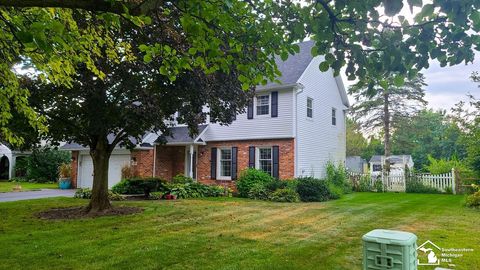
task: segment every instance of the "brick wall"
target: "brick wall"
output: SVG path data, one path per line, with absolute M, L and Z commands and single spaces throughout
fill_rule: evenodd
M 154 150 L 152 149 L 148 150 L 135 150 L 131 151 L 131 157 L 135 159 L 137 163 L 132 165 L 133 167 L 135 176 L 142 177 L 152 177 L 153 175 L 153 170 Z
M 185 146 L 172 146 L 158 145 L 156 149 L 156 170 L 155 174 L 156 176 L 167 180 L 171 180 L 175 175 L 180 174 L 184 174 L 185 170 Z
M 210 142 L 205 146 L 199 146 L 197 169 L 199 183 L 200 182 L 207 184 L 211 184 L 226 185 L 232 187 L 235 185 L 234 181 L 216 180 L 211 179 L 210 165 L 211 151 L 211 147 L 238 147 L 237 175 L 239 175 L 242 170 L 248 168 L 249 156 L 249 146 L 279 146 L 279 179 L 288 179 L 294 177 L 294 139 L 276 139 L 274 140 L 253 140 L 237 141 L 215 142 Z
M 71 166 L 72 170 L 71 175 L 72 188 L 76 188 L 77 187 L 78 169 L 78 165 L 79 151 L 72 151 L 71 156 Z

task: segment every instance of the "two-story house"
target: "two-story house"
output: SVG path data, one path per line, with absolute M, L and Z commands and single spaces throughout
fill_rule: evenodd
M 152 134 L 147 135 L 134 152 L 119 148 L 113 152 L 110 168 L 110 186 L 120 181 L 120 169 L 122 165 L 131 164 L 138 175 L 159 177 L 169 179 L 180 173 L 192 177 L 200 182 L 210 184 L 231 184 L 238 178 L 241 171 L 249 167 L 261 169 L 280 179 L 286 179 L 302 176 L 324 177 L 327 161 L 344 164 L 346 151 L 345 113 L 349 106 L 347 95 L 340 77 L 334 77 L 332 70 L 321 72 L 318 67 L 324 57 L 312 57 L 311 50 L 314 42 L 308 41 L 299 44 L 301 53 L 289 57 L 286 61 L 277 60 L 277 65 L 282 74 L 279 80 L 282 84 L 271 83 L 257 87 L 255 97 L 250 103 L 245 113 L 237 116 L 235 121 L 228 126 L 212 123 L 199 126 L 199 135 L 191 139 L 186 126 L 172 126 L 171 136 L 156 139 L 156 135 Z M 86 149 L 74 144 L 67 144 L 62 149 L 73 151 L 72 164 L 75 172 L 73 181 L 80 187 L 91 186 L 93 169 L 91 160 Z

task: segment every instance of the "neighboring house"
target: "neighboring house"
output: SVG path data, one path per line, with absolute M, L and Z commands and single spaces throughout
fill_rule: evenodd
M 390 165 L 390 170 L 391 174 L 402 174 L 405 172 L 405 168 L 408 167 L 409 170 L 412 170 L 414 166 L 414 163 L 411 155 L 393 155 L 388 157 Z M 374 155 L 370 161 L 370 172 L 372 175 L 381 174 L 385 163 L 385 156 L 378 155 Z
M 203 183 L 233 185 L 233 180 L 237 179 L 241 171 L 249 167 L 261 169 L 280 179 L 286 179 L 302 176 L 324 177 L 325 173 L 325 166 L 328 161 L 344 164 L 346 148 L 345 113 L 349 106 L 347 95 L 340 77 L 334 77 L 332 70 L 322 73 L 319 69 L 319 64 L 323 61 L 323 57 L 311 57 L 311 49 L 314 43 L 310 41 L 300 43 L 300 53 L 289 57 L 287 61 L 276 60 L 282 75 L 279 79 L 283 84 L 272 83 L 257 87 L 256 96 L 249 104 L 245 113 L 238 115 L 235 121 L 228 126 L 210 123 L 199 126 L 199 134 L 193 138 L 189 136 L 188 129 L 185 125 L 178 125 L 171 128 L 171 136 L 162 136 L 147 146 L 140 146 L 132 152 L 119 148 L 113 152 L 110 170 L 118 170 L 121 164 L 131 163 L 138 172 L 140 176 L 153 176 L 169 179 L 178 174 L 190 176 Z M 79 149 L 63 147 L 73 151 L 73 156 L 77 158 L 73 165 L 78 174 L 78 186 L 91 186 L 92 172 L 91 161 L 85 148 Z M 119 180 L 119 172 L 109 172 L 111 185 Z M 157 135 L 151 135 L 151 139 Z
M 9 145 L 5 143 L 0 143 L 0 180 L 10 179 L 19 176 L 24 176 L 22 175 L 16 175 L 15 170 L 15 165 L 18 160 L 22 159 L 31 154 L 31 152 L 27 151 L 20 151 L 15 149 Z
M 369 172 L 368 171 L 368 163 L 366 160 L 359 156 L 347 156 L 346 159 L 346 168 L 349 172 L 356 173 L 361 173 L 361 174 Z

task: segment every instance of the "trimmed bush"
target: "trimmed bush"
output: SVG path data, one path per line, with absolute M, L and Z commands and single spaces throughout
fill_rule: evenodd
M 299 202 L 300 200 L 299 195 L 296 191 L 289 188 L 281 188 L 283 189 L 278 189 L 271 194 L 270 199 L 271 201 L 280 202 Z
M 132 179 L 127 179 L 123 180 L 112 187 L 112 191 L 121 194 L 144 194 L 145 198 L 149 197 L 150 192 L 164 191 L 166 181 L 160 178 L 134 178 Z
M 248 194 L 248 198 L 256 200 L 269 200 L 271 191 L 265 185 L 260 183 L 256 183 L 249 191 Z
M 316 202 L 327 201 L 336 196 L 332 195 L 329 189 L 327 181 L 318 179 L 311 177 L 304 177 L 302 178 L 297 178 L 298 182 L 297 191 L 299 195 L 301 200 L 305 202 Z
M 239 179 L 236 181 L 236 185 L 238 192 L 239 196 L 242 197 L 247 198 L 250 190 L 257 184 L 266 185 L 274 181 L 273 177 L 267 173 L 263 171 L 251 168 L 250 168 L 243 171 L 242 172 Z

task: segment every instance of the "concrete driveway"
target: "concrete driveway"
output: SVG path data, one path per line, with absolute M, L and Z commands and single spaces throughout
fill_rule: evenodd
M 16 201 L 25 200 L 45 198 L 56 197 L 73 197 L 75 190 L 70 190 L 50 189 L 43 189 L 39 191 L 12 192 L 0 193 L 0 202 Z

